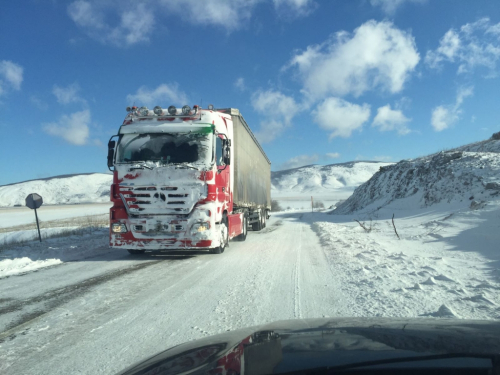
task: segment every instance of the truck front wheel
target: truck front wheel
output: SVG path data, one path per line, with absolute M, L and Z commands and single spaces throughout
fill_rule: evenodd
M 224 215 L 220 225 L 220 229 L 221 241 L 219 246 L 209 250 L 213 254 L 220 254 L 224 252 L 225 248 L 227 245 L 229 240 L 228 223 L 227 217 L 228 216 Z

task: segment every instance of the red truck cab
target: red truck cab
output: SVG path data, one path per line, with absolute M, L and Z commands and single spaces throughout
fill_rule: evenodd
M 253 206 L 236 208 L 233 201 L 234 173 L 234 156 L 232 152 L 233 134 L 233 116 L 216 110 L 185 106 L 180 109 L 172 106 L 165 110 L 158 106 L 151 110 L 145 107 L 127 107 L 128 113 L 117 135 L 118 141 L 109 140 L 108 165 L 113 171 L 113 182 L 110 195 L 113 206 L 110 210 L 110 247 L 127 249 L 131 253 L 142 253 L 148 250 L 181 249 L 207 249 L 214 253 L 222 253 L 230 238 L 245 240 L 250 217 L 255 221 L 255 210 Z M 267 217 L 269 212 L 261 208 L 259 217 Z

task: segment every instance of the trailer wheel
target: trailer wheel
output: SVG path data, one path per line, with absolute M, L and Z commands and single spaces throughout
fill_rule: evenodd
M 131 254 L 144 254 L 145 252 L 145 250 L 128 249 L 127 249 L 127 251 Z
M 259 208 L 259 218 L 256 223 L 252 223 L 252 230 L 255 231 L 260 231 L 262 228 L 262 212 Z
M 242 233 L 239 236 L 235 237 L 235 240 L 240 241 L 245 241 L 247 235 L 248 225 L 248 217 L 246 213 L 245 213 L 243 217 L 242 229 Z
M 220 224 L 221 236 L 224 239 L 218 247 L 210 249 L 211 254 L 220 254 L 224 252 L 225 248 L 228 244 L 229 239 L 228 224 L 227 216 L 225 215 L 224 215 Z

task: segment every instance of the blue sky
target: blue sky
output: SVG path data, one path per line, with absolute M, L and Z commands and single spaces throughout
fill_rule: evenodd
M 3 5 L 0 17 L 0 131 L 1 184 L 63 174 L 106 171 L 106 145 L 110 136 L 116 133 L 126 113 L 124 108 L 130 104 L 153 106 L 196 104 L 238 108 L 259 138 L 275 170 L 316 163 L 326 164 L 356 160 L 399 161 L 487 138 L 500 129 L 500 4 L 495 0 L 330 0 L 151 0 L 147 1 L 115 0 L 88 0 L 68 1 L 20 0 Z

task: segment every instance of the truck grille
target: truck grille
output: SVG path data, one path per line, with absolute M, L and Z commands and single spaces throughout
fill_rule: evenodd
M 195 204 L 201 197 L 200 188 L 163 186 L 136 186 L 120 185 L 119 190 L 120 194 L 128 207 L 130 213 L 138 215 L 147 214 L 186 214 L 190 212 Z

